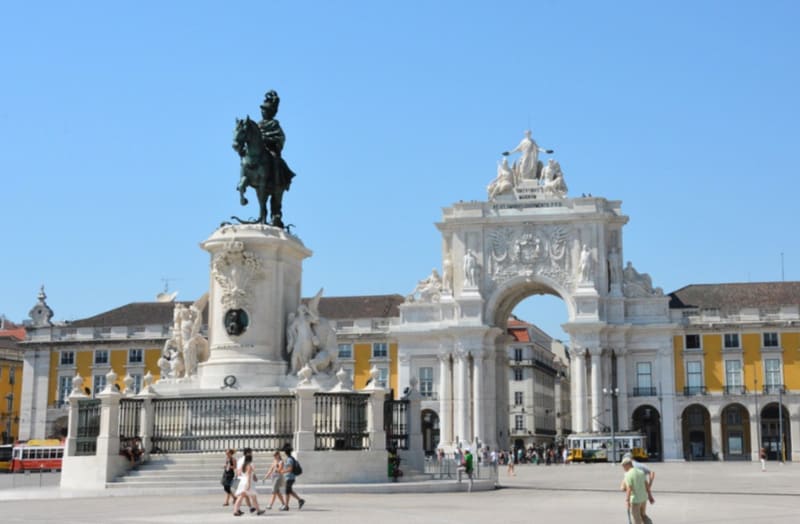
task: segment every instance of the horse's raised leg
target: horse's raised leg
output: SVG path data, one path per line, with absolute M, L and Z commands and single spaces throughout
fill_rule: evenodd
M 245 193 L 247 185 L 247 179 L 243 171 L 236 189 L 240 192 L 240 204 L 244 206 L 248 204 L 248 200 L 245 196 Z

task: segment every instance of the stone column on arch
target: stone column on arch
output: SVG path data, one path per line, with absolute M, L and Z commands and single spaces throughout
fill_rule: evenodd
M 453 356 L 454 360 L 454 399 L 453 403 L 454 415 L 454 441 L 455 445 L 465 442 L 471 437 L 470 432 L 469 401 L 470 400 L 468 358 L 469 354 L 463 351 L 456 351 Z
M 617 415 L 618 425 L 617 429 L 624 431 L 630 429 L 630 421 L 628 409 L 628 395 L 627 372 L 627 352 L 625 348 L 615 348 L 614 352 L 616 359 L 616 387 L 619 391 L 617 398 Z
M 484 366 L 485 354 L 483 350 L 476 350 L 472 352 L 472 374 L 473 378 L 472 391 L 473 420 L 472 429 L 472 434 L 470 437 L 477 447 L 477 439 L 481 439 L 486 440 L 484 413 L 483 405 L 484 399 L 483 389 L 484 387 Z
M 579 433 L 587 431 L 586 417 L 587 411 L 586 378 L 585 355 L 585 350 L 581 349 L 573 349 L 571 353 L 572 361 L 572 367 L 571 388 L 573 392 L 572 414 L 574 430 Z
M 451 356 L 449 352 L 438 354 L 439 362 L 439 373 L 440 377 L 439 384 L 439 393 L 440 437 L 440 446 L 447 446 L 451 444 L 453 439 L 452 424 L 452 413 L 451 404 L 452 400 L 451 365 Z
M 598 347 L 590 347 L 589 352 L 591 360 L 591 393 L 592 397 L 591 402 L 591 423 L 592 431 L 599 432 L 603 430 L 603 414 L 602 410 L 603 402 L 601 372 L 601 359 L 602 349 Z

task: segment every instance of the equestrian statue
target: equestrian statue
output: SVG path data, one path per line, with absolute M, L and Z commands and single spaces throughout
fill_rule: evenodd
M 264 101 L 261 105 L 262 120 L 256 124 L 248 115 L 245 120 L 237 119 L 234 134 L 233 149 L 239 154 L 241 161 L 241 174 L 237 189 L 240 195 L 240 205 L 248 205 L 248 199 L 244 196 L 248 186 L 255 190 L 259 205 L 259 219 L 246 221 L 234 216 L 233 218 L 241 223 L 250 223 L 267 224 L 267 200 L 270 204 L 270 225 L 284 229 L 282 217 L 282 203 L 283 193 L 289 190 L 292 179 L 295 175 L 288 166 L 282 156 L 282 151 L 285 141 L 285 135 L 276 116 L 280 100 L 276 91 L 270 90 L 265 95 Z

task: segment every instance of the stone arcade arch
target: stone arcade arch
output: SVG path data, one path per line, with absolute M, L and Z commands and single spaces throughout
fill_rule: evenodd
M 423 401 L 423 409 L 433 409 L 440 417 L 441 446 L 449 449 L 467 441 L 506 446 L 509 441 L 506 322 L 517 303 L 535 294 L 553 294 L 563 299 L 568 318 L 562 329 L 568 334 L 571 360 L 570 382 L 572 430 L 580 432 L 598 431 L 611 426 L 611 420 L 631 421 L 631 409 L 643 401 L 656 402 L 666 399 L 660 414 L 664 459 L 679 457 L 680 436 L 673 407 L 674 378 L 672 352 L 672 326 L 669 321 L 668 300 L 645 273 L 640 273 L 629 263 L 623 267 L 623 227 L 629 219 L 621 211 L 621 202 L 598 197 L 568 198 L 559 165 L 550 161 L 538 178 L 515 177 L 515 167 L 503 164 L 489 189 L 490 199 L 484 202 L 459 202 L 443 210 L 443 220 L 436 224 L 442 235 L 442 271 L 423 280 L 400 308 L 400 321 L 390 329 L 399 342 L 399 383 L 405 383 L 423 367 L 433 367 L 437 398 Z M 642 369 L 650 371 L 645 389 L 636 380 L 646 380 Z M 630 400 L 634 390 L 649 398 Z M 560 185 L 547 185 L 546 180 L 560 181 Z

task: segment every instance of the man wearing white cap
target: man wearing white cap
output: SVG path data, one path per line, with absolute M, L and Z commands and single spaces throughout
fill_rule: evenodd
M 644 472 L 633 466 L 632 458 L 624 457 L 621 463 L 625 473 L 623 484 L 625 487 L 626 506 L 630 516 L 635 524 L 652 524 L 652 520 L 646 515 L 646 505 L 648 498 L 646 478 Z

